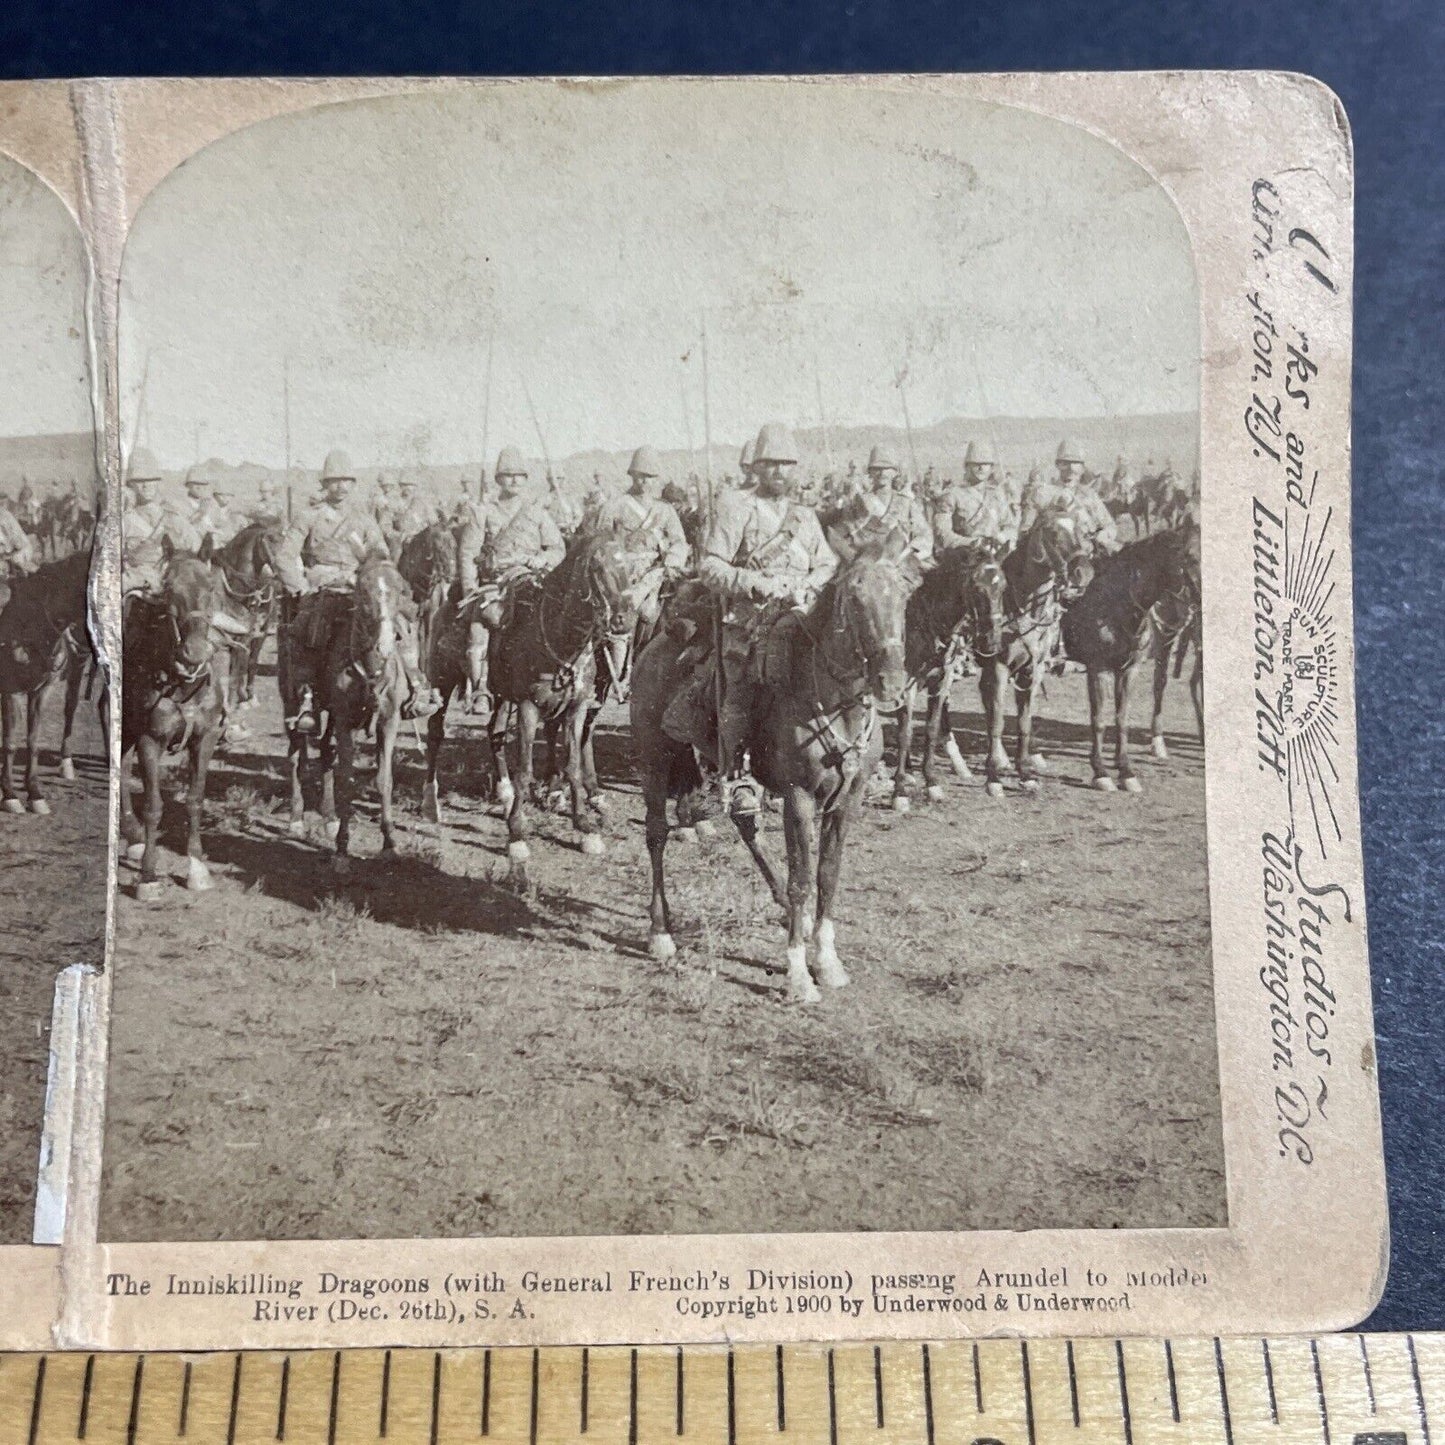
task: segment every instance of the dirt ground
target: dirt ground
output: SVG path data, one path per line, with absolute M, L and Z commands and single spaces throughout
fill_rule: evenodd
M 48 1057 L 53 988 L 56 974 L 71 963 L 102 964 L 106 893 L 107 780 L 103 743 L 94 706 L 81 702 L 74 741 L 77 779 L 61 782 L 56 769 L 60 727 L 60 697 L 55 696 L 43 735 L 42 783 L 53 811 L 49 816 L 0 814 L 0 1244 L 27 1243 L 31 1237 Z
M 1139 759 L 1144 793 L 1100 795 L 1088 789 L 1083 678 L 1051 679 L 1038 732 L 1051 769 L 1042 794 L 988 799 L 981 784 L 946 778 L 947 799 L 902 816 L 870 803 L 848 845 L 837 943 L 854 983 L 809 1010 L 784 1004 L 779 918 L 731 832 L 669 850 L 681 954 L 665 966 L 646 956 L 647 861 L 621 717 L 605 716 L 597 751 L 613 799 L 606 856 L 581 856 L 562 818 L 541 818 L 527 893 L 507 885 L 503 826 L 479 800 L 478 747 L 457 740 L 443 757 L 449 820 L 441 834 L 419 821 L 420 755 L 402 756 L 406 841 L 397 861 L 381 862 L 369 800 L 351 879 L 334 878 L 320 833 L 302 843 L 286 837 L 275 683 L 263 678 L 259 741 L 222 758 L 212 777 L 207 847 L 219 874 L 215 892 L 138 905 L 122 870 L 101 1237 L 126 1240 L 1222 1225 L 1225 1205 L 1206 892 L 1203 763 L 1185 687 L 1172 687 L 1167 710 L 1172 760 Z M 960 684 L 961 741 L 971 762 L 981 757 L 976 685 Z M 181 809 L 171 808 L 168 842 L 181 843 Z M 768 844 L 781 856 L 780 821 L 771 817 Z

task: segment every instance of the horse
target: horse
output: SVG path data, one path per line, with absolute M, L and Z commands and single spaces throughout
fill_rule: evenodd
M 47 497 L 41 502 L 37 524 L 37 533 L 41 555 L 57 560 L 62 554 L 62 549 L 67 552 L 75 550 L 74 541 L 78 525 L 80 510 L 78 499 L 73 492 L 61 492 Z
M 0 807 L 11 814 L 25 811 L 13 784 L 13 763 L 21 697 L 26 699 L 26 750 L 25 787 L 29 811 L 38 815 L 51 812 L 39 778 L 39 735 L 44 704 L 53 683 L 65 679 L 65 699 L 59 761 L 60 777 L 69 780 L 75 777 L 71 739 L 87 662 L 92 659 L 86 628 L 89 556 L 77 553 L 42 565 L 34 573 L 13 580 L 0 617 L 0 711 L 3 715 L 3 747 L 0 752 Z
M 121 822 L 128 856 L 141 862 L 135 897 L 141 902 L 157 902 L 162 894 L 156 868 L 156 841 L 162 817 L 161 766 L 165 753 L 187 749 L 192 772 L 188 792 L 187 889 L 200 892 L 212 887 L 201 839 L 202 809 L 209 765 L 225 724 L 227 648 L 216 622 L 226 603 L 221 574 L 212 565 L 209 537 L 196 554 L 174 552 L 168 539 L 163 544 L 166 563 L 157 595 L 137 594 L 128 599 L 123 621 L 121 756 Z M 132 756 L 140 758 L 144 793 L 143 814 L 138 821 L 130 793 Z
M 846 985 L 849 977 L 837 953 L 833 911 L 848 828 L 859 810 L 865 786 L 882 755 L 880 713 L 896 710 L 908 684 L 905 633 L 907 600 L 921 580 L 921 568 L 897 531 L 862 548 L 841 566 L 805 614 L 793 614 L 778 624 L 768 643 L 769 663 L 749 739 L 755 777 L 766 789 L 783 797 L 788 879 L 784 889 L 758 843 L 756 817 L 735 815 L 735 823 L 777 903 L 787 910 L 787 992 L 793 1002 L 814 1003 L 822 997 L 806 959 L 809 940 L 815 941 L 818 981 L 832 989 Z M 664 872 L 668 800 L 697 794 L 703 784 L 694 750 L 663 731 L 662 720 L 670 699 L 693 678 L 686 639 L 669 630 L 658 635 L 636 662 L 631 703 L 631 726 L 646 808 L 646 840 L 652 871 L 648 952 L 660 961 L 676 954 Z
M 1046 508 L 1002 562 L 1005 585 L 1001 645 L 997 650 L 974 648 L 980 669 L 979 684 L 989 741 L 986 769 L 986 792 L 993 797 L 1003 796 L 1003 776 L 1009 765 L 1003 745 L 1005 683 L 1012 681 L 1017 711 L 1017 737 L 1015 765 L 1023 791 L 1038 792 L 1040 759 L 1033 749 L 1032 730 L 1034 699 L 1041 673 L 1055 650 L 1062 607 L 1082 593 L 1092 576 L 1090 550 L 1072 514 Z
M 1171 593 L 1157 603 L 1146 620 L 1148 631 L 1144 655 L 1153 659 L 1153 700 L 1150 734 L 1151 753 L 1158 759 L 1167 760 L 1169 754 L 1162 723 L 1163 702 L 1169 679 L 1172 658 L 1174 678 L 1181 677 L 1186 653 L 1193 647 L 1195 657 L 1189 683 L 1199 742 L 1204 742 L 1202 625 L 1201 612 L 1196 600 Z
M 630 560 L 621 539 L 613 532 L 581 533 L 574 539 L 561 562 L 541 579 L 525 579 L 514 585 L 503 603 L 503 617 L 491 636 L 489 673 L 495 704 L 489 737 L 498 774 L 497 794 L 507 812 L 509 858 L 514 882 L 525 883 L 530 825 L 526 811 L 533 785 L 535 735 L 541 721 L 558 722 L 564 742 L 564 769 L 570 796 L 570 816 L 582 852 L 596 856 L 604 850 L 599 825 L 584 809 L 584 799 L 595 815 L 603 810 L 586 734 L 595 715 L 596 647 L 604 639 L 630 636 L 635 621 Z M 508 714 L 515 715 L 518 762 L 515 783 L 511 776 L 506 746 Z
M 967 542 L 938 554 L 936 564 L 907 602 L 906 657 L 909 681 L 898 717 L 898 752 L 891 803 L 895 811 L 908 812 L 911 805 L 908 776 L 913 740 L 913 703 L 919 687 L 926 689 L 928 701 L 922 768 L 927 797 L 941 802 L 944 790 L 934 777 L 935 754 L 941 736 L 954 773 L 967 780 L 971 775 L 949 726 L 949 694 L 966 653 L 993 657 L 1002 649 L 1002 606 L 1005 582 L 997 548 L 990 542 Z
M 276 621 L 280 571 L 278 559 L 285 528 L 278 521 L 257 521 L 249 524 L 213 554 L 212 560 L 221 576 L 226 599 L 223 629 L 231 632 L 231 690 L 237 706 L 248 706 L 255 701 L 255 682 L 261 650 Z
M 1117 522 L 1126 516 L 1131 520 L 1135 540 L 1145 533 L 1149 528 L 1149 495 L 1144 486 L 1127 476 L 1116 479 L 1111 477 L 1099 479 L 1100 497 L 1110 515 Z
M 1124 790 L 1138 793 L 1142 788 L 1129 760 L 1127 715 L 1130 680 L 1147 653 L 1150 614 L 1163 603 L 1187 613 L 1198 606 L 1200 557 L 1198 528 L 1190 522 L 1181 528 L 1159 532 L 1121 548 L 1116 554 L 1100 562 L 1089 585 L 1064 613 L 1061 630 L 1066 654 L 1087 669 L 1092 738 L 1091 759 L 1094 789 L 1107 792 L 1116 790 L 1104 757 L 1106 680 L 1113 676 L 1116 740 L 1114 766 Z

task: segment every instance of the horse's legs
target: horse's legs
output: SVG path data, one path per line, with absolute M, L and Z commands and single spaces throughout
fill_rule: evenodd
M 1166 639 L 1156 628 L 1154 638 L 1154 653 L 1151 731 L 1151 751 L 1156 758 L 1168 759 L 1168 751 L 1163 728 L 1162 715 L 1163 704 L 1167 685 L 1171 656 L 1176 646 L 1182 649 L 1185 644 L 1183 634 L 1176 639 Z
M 339 872 L 348 872 L 350 833 L 353 809 L 354 734 L 349 719 L 337 717 L 333 710 L 328 730 L 331 747 L 330 766 L 325 772 L 323 785 L 330 783 L 336 823 L 334 864 Z M 323 750 L 323 768 L 327 760 Z
M 582 748 L 581 757 L 583 784 L 587 802 L 599 813 L 606 812 L 606 799 L 602 792 L 598 781 L 593 740 L 596 722 L 601 710 L 600 705 L 589 699 L 586 705 L 583 719 L 581 741 Z
M 572 826 L 580 835 L 580 847 L 583 854 L 598 857 L 604 850 L 603 837 L 584 806 L 584 771 L 583 762 L 588 704 L 587 698 L 578 697 L 561 719 L 565 752 L 565 770 L 569 793 Z
M 1003 660 L 991 659 L 983 662 L 979 676 L 980 695 L 985 714 L 989 744 L 986 766 L 986 788 L 990 796 L 998 797 L 1003 795 L 1003 776 L 1009 764 L 1003 743 L 1004 719 L 1003 688 L 1009 674 L 1007 665 Z
M 913 732 L 913 708 L 916 692 L 916 685 L 910 682 L 904 690 L 902 705 L 896 715 L 897 747 L 896 763 L 893 782 L 892 807 L 895 812 L 906 813 L 911 809 L 911 799 L 909 795 L 908 772 L 911 759 Z
M 158 741 L 148 733 L 141 733 L 136 750 L 140 762 L 143 788 L 143 847 L 140 876 L 137 886 L 137 899 L 143 902 L 160 901 L 160 888 L 156 867 L 157 837 L 162 818 L 163 804 L 161 781 L 162 748 Z
M 535 736 L 539 718 L 538 707 L 528 699 L 517 703 L 517 734 L 518 756 L 517 775 L 508 813 L 508 856 L 511 863 L 514 880 L 520 883 L 525 882 L 525 866 L 530 855 L 528 840 L 530 828 L 526 810 L 533 785 Z
M 936 756 L 944 719 L 947 713 L 947 678 L 941 678 L 928 687 L 922 772 L 926 795 L 930 801 L 942 801 L 944 796 L 943 788 L 936 780 L 935 768 Z
M 789 1000 L 798 1003 L 816 1002 L 822 997 L 807 966 L 807 942 L 812 930 L 816 882 L 816 866 L 814 840 L 815 822 L 815 804 L 811 793 L 797 784 L 788 786 L 784 795 L 784 828 L 787 856 L 787 896 L 788 938 L 786 950 Z
M 1035 664 L 1030 660 L 1014 679 L 1018 731 L 1016 765 L 1022 788 L 1028 792 L 1037 792 L 1039 788 L 1038 763 L 1033 750 L 1033 713 L 1038 677 Z
M 1132 768 L 1129 754 L 1128 715 L 1130 682 L 1136 665 L 1120 667 L 1115 673 L 1114 686 L 1115 730 L 1115 763 L 1121 785 L 1126 791 L 1134 793 L 1141 791 L 1141 785 Z
M 292 837 L 302 837 L 305 831 L 303 782 L 308 750 L 306 734 L 292 732 L 288 736 L 288 757 L 290 788 L 290 809 L 288 823 L 288 831 Z
M 515 715 L 515 705 L 498 701 L 494 703 L 493 714 L 488 733 L 496 777 L 496 799 L 505 814 L 510 814 L 515 795 L 515 788 L 511 778 L 507 748 L 507 721 L 509 714 Z
M 1105 701 L 1106 676 L 1100 669 L 1090 666 L 1087 672 L 1087 683 L 1090 714 L 1091 747 L 1090 754 L 1093 787 L 1100 791 L 1114 791 L 1115 785 L 1104 760 L 1104 739 L 1106 728 Z
M 844 846 L 851 810 L 845 800 L 824 815 L 822 820 L 817 872 L 816 961 L 820 983 L 835 988 L 847 985 L 849 978 L 837 954 L 832 908 L 840 876 Z
M 86 660 L 83 653 L 66 659 L 65 672 L 65 691 L 59 763 L 59 771 L 62 779 L 71 780 L 76 776 L 72 753 L 72 736 L 86 670 Z
M 788 908 L 788 895 L 783 883 L 764 852 L 759 841 L 757 816 L 750 814 L 733 814 L 733 823 L 765 881 L 775 903 L 780 907 Z
M 218 724 L 215 728 L 200 728 L 195 731 L 190 744 L 191 782 L 187 798 L 188 827 L 186 888 L 193 891 L 205 891 L 213 886 L 209 871 L 204 860 L 202 837 L 203 808 L 208 771 L 219 734 Z
M 386 855 L 395 854 L 396 848 L 392 804 L 394 781 L 394 755 L 400 721 L 399 711 L 389 708 L 383 717 L 379 715 L 376 726 L 376 775 L 379 800 L 379 818 L 382 835 L 382 853 Z
M 973 775 L 962 753 L 952 729 L 950 695 L 951 689 L 946 680 L 940 691 L 940 708 L 939 731 L 942 736 L 945 754 L 955 775 L 963 781 L 973 781 Z
M 48 680 L 29 692 L 26 699 L 27 721 L 25 784 L 29 811 L 35 814 L 48 814 L 51 808 L 44 796 L 39 773 L 40 732 L 44 700 L 48 690 Z
M 19 705 L 19 693 L 5 692 L 0 698 L 0 712 L 3 716 L 3 739 L 0 743 L 0 795 L 3 799 L 3 811 L 10 813 L 24 812 L 24 807 L 16 793 L 13 780 L 13 753 L 20 726 Z
M 1201 746 L 1204 742 L 1203 681 L 1203 656 L 1199 638 L 1196 636 L 1196 655 L 1189 686 L 1197 723 L 1198 734 Z
M 449 679 L 443 679 L 441 690 L 444 704 L 427 718 L 427 729 L 425 775 L 423 798 L 423 816 L 429 822 L 440 825 L 443 820 L 439 797 L 438 774 L 440 752 L 445 739 L 445 726 L 447 702 L 451 695 L 453 685 Z
M 320 810 L 325 830 L 330 838 L 334 840 L 339 828 L 336 797 L 336 770 L 338 754 L 337 734 L 338 729 L 334 714 L 330 712 L 326 729 L 318 742 L 318 757 L 320 773 Z M 348 742 L 354 758 L 354 741 L 348 733 Z M 350 786 L 349 775 L 346 783 Z
M 138 862 L 142 854 L 144 833 L 137 811 L 132 786 L 135 749 L 122 746 L 119 766 L 120 833 L 126 845 L 126 857 L 133 862 Z
M 664 961 L 672 959 L 676 953 L 669 907 L 665 889 L 664 857 L 669 831 L 667 816 L 667 769 L 664 761 L 644 774 L 643 793 L 646 811 L 645 827 L 646 843 L 652 870 L 652 885 L 649 909 L 649 953 L 655 960 Z

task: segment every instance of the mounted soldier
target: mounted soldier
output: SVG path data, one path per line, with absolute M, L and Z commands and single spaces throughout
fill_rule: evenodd
M 809 606 L 836 570 L 838 559 L 826 541 L 815 513 L 791 499 L 793 469 L 798 461 L 798 449 L 786 425 L 771 422 L 760 430 L 751 464 L 756 490 L 720 493 L 703 543 L 699 577 L 721 610 L 722 694 L 714 753 L 705 725 L 712 713 L 710 693 L 716 684 L 713 666 L 700 668 L 692 683 L 668 705 L 661 724 L 670 737 L 693 745 L 705 774 L 720 790 L 724 805 L 738 816 L 760 811 L 761 789 L 751 775 L 745 750 L 754 720 L 757 685 L 766 670 L 770 636 L 787 617 Z
M 567 492 L 564 472 L 559 468 L 548 472 L 548 495 L 544 504 L 547 511 L 566 540 L 570 540 L 582 526 L 584 508 Z
M 931 562 L 934 551 L 933 539 L 927 517 L 917 499 L 898 485 L 903 471 L 892 451 L 879 444 L 872 449 L 868 462 L 866 488 L 857 491 L 828 513 L 826 535 L 835 552 L 844 560 L 849 559 L 868 541 L 882 538 L 895 529 L 906 538 L 907 548 L 923 564 Z
M 150 450 L 138 448 L 131 456 L 126 480 L 131 497 L 122 514 L 122 585 L 127 595 L 158 590 L 168 551 L 198 552 L 202 542 L 186 519 L 157 497 L 162 474 Z
M 497 494 L 478 503 L 458 536 L 458 572 L 461 596 L 460 607 L 467 621 L 467 710 L 483 717 L 490 713 L 487 685 L 489 635 L 502 621 L 506 593 L 521 580 L 549 571 L 563 559 L 567 546 L 558 526 L 541 503 L 520 491 L 529 474 L 518 449 L 508 446 L 499 454 L 495 472 Z
M 605 501 L 599 511 L 595 531 L 614 530 L 621 536 L 633 563 L 640 590 L 636 591 L 639 625 L 649 631 L 658 618 L 660 589 L 686 569 L 688 561 L 688 544 L 680 517 L 674 506 L 660 495 L 660 461 L 651 446 L 636 448 L 628 468 L 631 483 L 628 491 Z
M 8 597 L 10 579 L 29 574 L 39 565 L 40 558 L 35 544 L 8 507 L 0 507 L 0 595 Z
M 316 690 L 351 613 L 352 597 L 360 564 L 370 556 L 388 557 L 387 541 L 371 512 L 353 498 L 357 475 L 345 453 L 334 449 L 326 458 L 321 477 L 322 495 L 310 504 L 307 516 L 289 528 L 278 559 L 281 583 L 294 609 L 288 629 L 289 671 L 296 712 L 285 720 L 289 731 L 303 735 L 319 730 Z M 436 704 L 420 675 L 410 598 L 398 599 L 398 648 L 410 691 L 402 712 L 406 718 L 425 716 Z
M 414 474 L 403 472 L 397 483 L 398 503 L 389 530 L 389 539 L 393 555 L 398 555 L 404 544 L 438 519 L 437 509 L 430 497 L 419 493 L 417 479 Z
M 401 507 L 396 477 L 379 471 L 372 506 L 373 513 L 384 534 L 390 534 Z
M 28 477 L 22 476 L 21 484 L 15 506 L 15 515 L 25 530 L 32 533 L 38 528 L 40 512 L 40 503 L 35 490 Z
M 286 521 L 284 500 L 281 496 L 278 484 L 270 476 L 262 478 L 258 486 L 258 499 L 256 505 L 250 510 L 249 518 L 252 523 L 278 523 Z
M 1070 515 L 1079 527 L 1081 539 L 1088 543 L 1096 553 L 1113 554 L 1121 545 L 1115 523 L 1097 490 L 1081 485 L 1085 467 L 1082 450 L 1069 439 L 1060 443 L 1056 456 L 1056 479 L 1051 482 L 1038 482 L 1030 486 L 1023 498 L 1020 534 L 1028 532 L 1043 511 L 1052 510 Z
M 210 536 L 213 551 L 225 538 L 214 535 L 223 525 L 223 520 L 218 516 L 213 494 L 213 474 L 209 463 L 197 463 L 188 470 L 184 480 L 184 487 L 187 498 L 182 515 L 200 543 Z
M 1001 549 L 1013 547 L 1019 532 L 1019 519 L 1012 507 L 1008 493 L 998 475 L 997 458 L 992 446 L 985 442 L 971 441 L 966 451 L 964 465 L 964 481 L 949 488 L 941 499 L 934 518 L 934 537 L 939 552 L 967 542 L 988 541 Z
M 231 540 L 247 523 L 247 518 L 238 512 L 234 505 L 235 495 L 234 484 L 223 476 L 217 476 L 212 485 L 213 506 L 212 513 L 213 523 L 211 531 L 213 548 L 219 548 Z

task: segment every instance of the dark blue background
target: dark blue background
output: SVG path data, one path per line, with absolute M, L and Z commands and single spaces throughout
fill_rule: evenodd
M 1445 1327 L 1445 1247 L 1439 1219 L 1445 1180 L 1445 1058 L 1438 1042 L 1445 999 L 1441 930 L 1442 687 L 1439 649 L 1445 626 L 1439 471 L 1445 247 L 1441 135 L 1445 128 L 1445 6 L 1435 0 L 1326 4 L 1302 1 L 1058 4 L 1001 0 L 985 7 L 935 0 L 719 4 L 496 3 L 328 4 L 111 0 L 9 0 L 0 13 L 0 75 L 7 77 L 158 74 L 587 73 L 1204 68 L 1275 68 L 1311 72 L 1338 91 L 1353 123 L 1358 171 L 1354 475 L 1358 674 L 1371 945 L 1392 1206 L 1393 1260 L 1387 1296 L 1370 1324 L 1380 1329 Z

